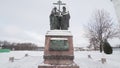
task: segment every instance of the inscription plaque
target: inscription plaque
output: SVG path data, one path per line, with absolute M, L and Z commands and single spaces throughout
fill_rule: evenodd
M 49 50 L 52 51 L 68 51 L 69 50 L 69 46 L 68 41 L 66 38 L 52 38 L 51 37 Z

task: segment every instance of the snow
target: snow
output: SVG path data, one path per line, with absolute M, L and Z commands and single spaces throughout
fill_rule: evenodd
M 119 65 L 120 60 L 119 59 L 120 55 L 118 55 L 120 52 L 115 51 L 112 55 L 107 55 L 102 53 L 102 54 L 97 51 L 88 51 L 84 52 L 75 52 L 75 55 L 78 55 L 76 56 L 75 57 L 75 62 L 80 65 L 80 68 L 120 68 L 120 63 Z M 100 58 L 106 58 L 106 63 L 104 64 L 102 64 L 100 60 L 102 59 Z M 93 59 L 88 59 L 88 55 L 90 54 L 92 58 Z
M 51 38 L 51 40 L 69 40 L 66 38 Z
M 115 50 L 117 51 L 114 51 L 112 55 L 107 55 L 103 53 L 101 53 L 98 51 L 75 51 L 75 57 L 74 62 L 78 64 L 80 67 L 81 68 L 120 68 L 120 58 L 119 60 L 120 54 L 120 50 Z M 41 51 L 12 51 L 8 53 L 0 53 L 0 68 L 37 68 L 38 66 L 39 65 L 43 63 L 43 53 L 45 52 Z M 106 63 L 102 64 L 101 62 L 101 58 L 106 58 Z M 9 57 L 13 57 L 15 58 L 14 62 L 10 62 L 9 59 Z M 88 55 L 92 56 L 90 57 L 92 58 L 88 58 Z M 28 56 L 25 56 L 25 54 L 28 54 Z
M 67 30 L 49 30 L 48 32 L 47 30 L 46 36 L 72 36 L 71 32 Z

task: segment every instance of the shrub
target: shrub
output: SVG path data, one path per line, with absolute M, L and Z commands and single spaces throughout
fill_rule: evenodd
M 112 54 L 113 51 L 111 46 L 110 45 L 106 40 L 103 44 L 103 49 L 105 54 Z

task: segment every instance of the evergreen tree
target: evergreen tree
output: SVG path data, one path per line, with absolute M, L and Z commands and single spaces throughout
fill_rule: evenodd
M 106 39 L 103 44 L 103 49 L 105 54 L 112 54 L 113 51 L 111 46 L 110 45 Z

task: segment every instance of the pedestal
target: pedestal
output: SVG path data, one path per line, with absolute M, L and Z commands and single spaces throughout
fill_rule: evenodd
M 79 68 L 79 66 L 78 66 L 73 62 L 74 58 L 74 54 L 73 43 L 73 37 L 70 31 L 66 30 L 51 30 L 47 32 L 45 38 L 45 45 L 44 54 L 43 59 L 44 57 L 44 64 L 46 65 L 39 65 L 38 68 L 72 68 L 70 67 L 75 68 Z

